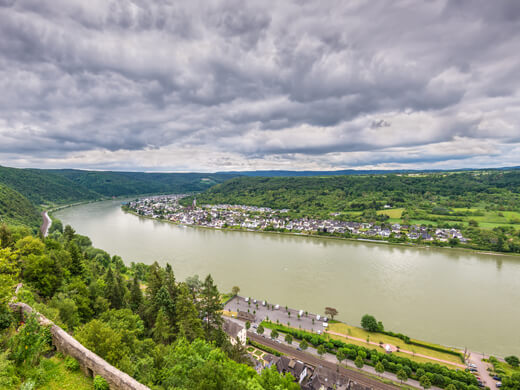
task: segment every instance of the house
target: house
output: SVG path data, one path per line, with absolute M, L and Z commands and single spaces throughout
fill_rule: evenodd
M 302 390 L 345 390 L 349 389 L 349 379 L 345 376 L 333 370 L 328 369 L 323 367 L 317 367 L 314 371 L 301 385 Z
M 223 329 L 228 336 L 230 337 L 230 341 L 232 345 L 236 345 L 238 340 L 242 345 L 246 345 L 247 337 L 246 328 L 241 325 L 237 323 L 230 320 L 225 320 L 223 324 Z
M 283 374 L 287 373 L 291 373 L 292 376 L 301 384 L 306 377 L 308 373 L 308 367 L 302 362 L 286 356 L 281 356 L 276 362 L 276 366 L 279 372 Z

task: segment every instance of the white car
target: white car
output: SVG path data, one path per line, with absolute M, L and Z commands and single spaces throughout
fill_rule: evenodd
M 263 306 L 266 306 L 266 302 L 265 299 L 262 303 Z
M 249 302 L 250 300 L 250 299 L 248 296 L 246 299 L 245 297 L 245 302 Z
M 321 316 L 319 314 L 316 316 L 316 320 L 320 320 Z
M 278 303 L 276 306 L 275 304 L 275 310 L 279 310 L 280 306 Z
M 324 322 L 322 325 L 324 326 L 322 327 L 326 327 L 324 328 L 328 327 L 328 324 Z

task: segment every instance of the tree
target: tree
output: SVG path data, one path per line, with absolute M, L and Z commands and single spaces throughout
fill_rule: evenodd
M 513 367 L 519 367 L 520 361 L 518 357 L 513 355 L 505 358 L 505 361 L 510 365 Z
M 270 338 L 274 340 L 278 338 L 279 334 L 277 330 L 272 330 Z
M 361 322 L 361 324 L 362 328 L 368 331 L 372 332 L 376 332 L 381 330 L 382 324 L 378 324 L 377 320 L 373 316 L 366 314 L 362 317 Z
M 223 321 L 221 315 L 222 305 L 220 301 L 220 295 L 216 286 L 213 281 L 211 275 L 208 275 L 205 280 L 202 287 L 201 294 L 200 307 L 202 314 L 206 320 L 206 331 L 209 332 L 212 326 L 220 327 Z
M 334 318 L 338 313 L 337 309 L 330 307 L 326 307 L 325 310 L 325 314 L 327 315 L 333 320 Z
M 99 320 L 95 319 L 85 325 L 75 333 L 75 338 L 87 348 L 100 356 L 108 362 L 116 366 L 123 356 L 131 354 L 127 347 L 121 341 L 122 334 L 114 330 L 108 325 Z
M 363 358 L 362 360 L 361 356 L 357 356 L 355 360 L 355 364 L 357 368 L 361 369 L 364 365 Z
M 257 333 L 261 335 L 264 333 L 264 327 L 261 325 L 259 325 L 257 329 Z
M 320 359 L 326 352 L 326 350 L 323 344 L 320 344 L 317 349 L 318 356 L 319 355 L 320 355 Z
M 408 379 L 408 376 L 405 370 L 403 369 L 399 369 L 397 373 L 397 380 L 398 378 L 401 382 L 401 385 L 404 381 L 405 383 Z
M 66 225 L 64 231 L 63 230 L 63 235 L 67 243 L 73 240 L 75 235 L 75 231 L 70 225 Z
M 304 351 L 308 348 L 308 344 L 306 340 L 302 340 L 299 344 L 300 349 Z
M 375 370 L 378 374 L 382 374 L 385 370 L 384 365 L 380 362 L 378 362 L 375 366 Z
M 286 334 L 285 337 L 285 342 L 289 344 L 292 344 L 293 338 L 290 334 Z
M 430 388 L 432 384 L 430 378 L 426 375 L 424 375 L 419 378 L 420 385 L 425 389 L 425 390 Z
M 445 390 L 457 390 L 456 386 L 453 384 L 452 383 L 448 384 L 445 388 Z
M 130 291 L 129 307 L 135 312 L 138 312 L 143 302 L 143 295 L 140 287 L 140 283 L 137 277 L 138 276 L 134 276 L 132 284 Z
M 85 269 L 83 262 L 84 262 L 83 256 L 79 247 L 75 242 L 70 242 L 66 248 L 69 253 L 71 258 L 70 269 L 70 273 L 73 275 L 81 275 L 84 273 Z
M 185 337 L 188 341 L 192 341 L 198 338 L 203 338 L 203 326 L 196 307 L 193 302 L 191 293 L 188 287 L 184 282 L 178 285 L 178 292 L 175 306 L 176 310 L 177 326 L 179 337 Z
M 236 286 L 233 286 L 231 292 L 233 296 L 237 296 L 238 295 L 240 291 L 240 287 Z
M 154 327 L 152 330 L 153 339 L 157 342 L 165 344 L 168 344 L 172 337 L 173 336 L 170 330 L 170 327 L 167 315 L 162 307 L 158 312 Z
M 341 348 L 337 350 L 336 356 L 337 359 L 338 361 L 339 366 L 343 360 L 347 359 L 347 356 L 344 349 Z
M 246 321 L 245 326 L 246 330 L 249 330 L 251 326 L 251 325 L 250 321 Z

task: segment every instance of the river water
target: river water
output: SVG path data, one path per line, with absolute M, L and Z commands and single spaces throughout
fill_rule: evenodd
M 505 356 L 512 354 L 520 355 L 520 257 L 487 255 L 448 249 L 411 248 L 361 242 L 261 233 L 225 231 L 180 226 L 142 218 L 122 212 L 119 201 L 105 201 L 62 209 L 54 214 L 66 224 L 70 224 L 78 233 L 89 236 L 95 246 L 123 257 L 125 263 L 135 262 L 171 264 L 179 281 L 197 273 L 202 279 L 210 272 L 222 292 L 230 291 L 232 286 L 239 285 L 242 295 L 322 314 L 325 306 L 335 307 L 340 313 L 338 318 L 357 326 L 363 314 L 370 313 L 383 322 L 386 329 L 404 333 L 412 337 L 452 346 L 465 347 L 475 352 Z

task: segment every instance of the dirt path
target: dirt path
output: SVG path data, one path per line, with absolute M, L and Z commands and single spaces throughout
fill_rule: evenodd
M 462 364 L 449 361 L 437 358 L 430 356 L 417 353 L 413 353 L 412 351 L 408 351 L 400 348 L 399 352 L 405 353 L 414 356 L 416 356 L 443 363 L 452 365 L 461 368 L 466 368 L 466 366 Z M 358 341 L 365 343 L 368 341 L 362 339 L 331 331 L 327 331 L 328 334 L 339 336 Z M 374 345 L 379 347 L 379 343 L 374 342 L 370 341 L 369 344 Z M 393 351 L 397 351 L 397 347 L 389 344 L 392 350 Z M 385 346 L 388 344 L 384 344 Z

